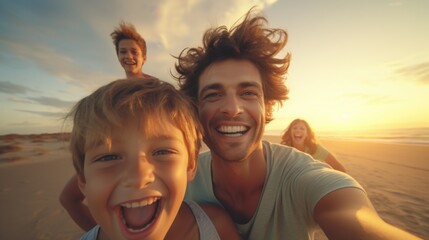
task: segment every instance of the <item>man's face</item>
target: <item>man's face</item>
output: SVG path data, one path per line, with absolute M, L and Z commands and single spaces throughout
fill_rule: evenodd
M 146 59 L 143 55 L 141 50 L 137 42 L 131 39 L 124 39 L 119 42 L 118 47 L 118 59 L 121 65 L 128 76 L 138 76 L 142 75 L 142 67 Z
M 265 122 L 265 114 L 264 95 L 262 85 L 262 80 L 259 71 L 254 64 L 246 60 L 224 60 L 226 61 L 216 62 L 212 64 L 204 70 L 199 79 L 198 100 L 199 116 L 205 132 L 204 140 L 210 149 L 212 153 L 224 160 L 229 161 L 241 161 L 247 159 L 256 149 L 261 150 L 262 146 L 261 141 L 264 130 Z
M 86 150 L 84 166 L 84 179 L 79 178 L 79 185 L 87 200 L 89 209 L 96 221 L 101 227 L 101 236 L 107 236 L 111 239 L 163 239 L 174 220 L 183 200 L 188 179 L 192 176 L 193 165 L 188 165 L 188 151 L 181 131 L 172 124 L 155 124 L 155 126 L 145 126 L 152 129 L 149 134 L 143 134 L 138 128 L 137 120 L 127 121 L 123 128 L 114 130 L 112 134 L 111 149 L 105 143 Z

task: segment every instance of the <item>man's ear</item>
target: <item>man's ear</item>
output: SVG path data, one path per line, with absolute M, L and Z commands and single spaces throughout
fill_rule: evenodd
M 84 178 L 83 174 L 77 174 L 77 180 L 79 188 L 83 195 L 87 195 L 85 193 L 86 181 L 85 176 Z
M 193 180 L 196 174 L 197 166 L 196 161 L 198 160 L 194 158 L 188 160 L 187 177 L 187 181 L 189 182 Z

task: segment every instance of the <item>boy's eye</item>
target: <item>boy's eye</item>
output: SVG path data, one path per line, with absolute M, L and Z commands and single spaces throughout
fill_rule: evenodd
M 103 162 L 116 160 L 120 160 L 121 158 L 121 157 L 117 155 L 112 154 L 110 155 L 104 155 L 96 159 L 96 162 Z
M 158 149 L 160 150 L 156 150 L 153 154 L 155 156 L 165 155 L 169 154 L 173 154 L 174 152 L 172 150 L 164 149 Z

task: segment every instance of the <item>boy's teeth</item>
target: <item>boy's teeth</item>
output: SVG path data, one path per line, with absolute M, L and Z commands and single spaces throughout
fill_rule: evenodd
M 146 199 L 140 201 L 128 203 L 121 204 L 122 207 L 129 208 L 136 208 L 145 206 L 150 205 L 154 203 L 160 199 L 157 196 L 156 198 L 152 198 Z
M 139 201 L 137 201 L 121 204 L 120 211 L 122 222 L 130 232 L 136 233 L 137 232 L 141 232 L 148 228 L 152 225 L 156 219 L 160 208 L 160 201 L 161 203 L 160 197 L 153 197 L 149 198 Z

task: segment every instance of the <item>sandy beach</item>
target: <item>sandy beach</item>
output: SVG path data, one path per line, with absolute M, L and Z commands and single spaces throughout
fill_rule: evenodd
M 42 134 L 40 135 L 10 135 L 0 136 L 0 239 L 78 239 L 83 233 L 72 221 L 58 202 L 58 196 L 64 185 L 74 172 L 66 142 L 61 134 Z M 349 174 L 359 181 L 366 190 L 376 209 L 384 220 L 408 231 L 424 239 L 429 239 L 429 195 L 427 191 L 429 187 L 429 145 L 411 145 L 335 140 L 322 140 L 322 144 L 334 154 L 344 165 L 347 169 Z M 264 136 L 270 142 L 279 142 L 279 136 Z M 325 238 L 320 235 L 318 239 Z

